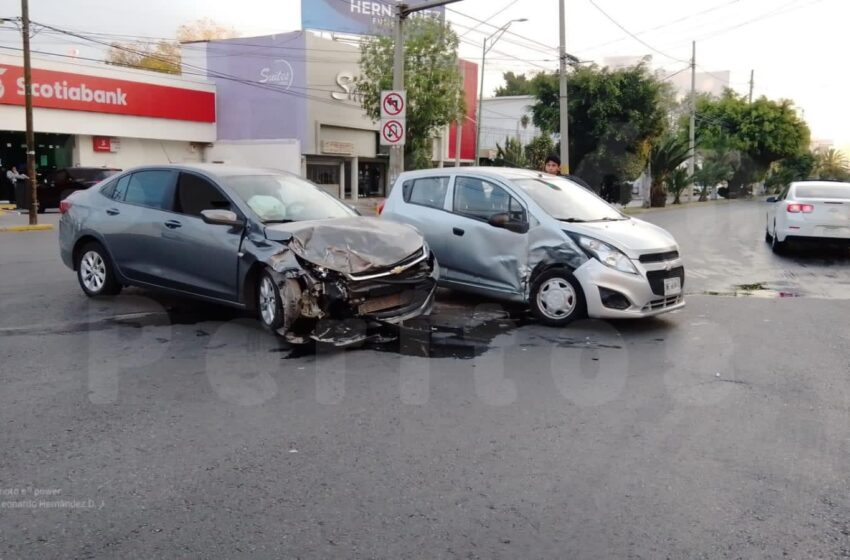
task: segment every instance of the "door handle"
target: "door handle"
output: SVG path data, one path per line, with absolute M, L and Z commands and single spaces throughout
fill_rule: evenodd
M 106 212 L 107 214 L 112 216 L 120 214 L 120 212 L 119 210 L 114 208 L 109 208 L 111 209 L 107 209 Z
M 453 227 L 453 233 L 458 236 L 463 236 L 465 232 L 463 229 L 455 227 L 454 229 Z
M 165 226 L 171 229 L 174 229 L 182 227 L 182 225 L 179 221 L 173 220 L 169 220 L 164 223 Z

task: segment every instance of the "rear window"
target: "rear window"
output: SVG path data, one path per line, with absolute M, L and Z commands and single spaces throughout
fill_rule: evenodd
M 837 184 L 833 185 L 824 185 L 802 186 L 796 186 L 795 198 L 824 198 L 845 199 L 850 200 L 850 184 Z
M 438 209 L 444 209 L 445 200 L 449 181 L 449 177 L 428 177 L 409 180 L 404 182 L 403 187 L 403 197 L 406 202 Z

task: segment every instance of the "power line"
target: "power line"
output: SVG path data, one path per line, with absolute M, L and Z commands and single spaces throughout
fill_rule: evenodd
M 475 30 L 482 25 L 486 24 L 493 19 L 505 11 L 512 6 L 517 3 L 518 0 L 512 0 L 501 9 L 496 12 L 480 23 L 477 24 L 464 33 L 459 37 L 462 37 Z
M 626 28 L 611 16 L 604 10 L 593 0 L 588 0 L 588 2 L 610 21 L 634 39 L 649 49 L 670 59 L 690 64 L 690 62 L 670 55 L 657 49 L 637 36 Z
M 517 37 L 546 50 L 546 52 L 554 52 L 558 50 L 558 47 L 545 44 L 535 40 L 508 30 L 507 29 L 506 35 Z M 447 7 L 445 11 L 467 18 L 480 24 L 485 25 L 494 29 L 499 29 L 499 26 L 495 25 L 458 11 Z M 526 46 L 526 48 L 531 48 Z
M 715 11 L 739 2 L 742 0 L 729 0 L 729 1 L 695 13 L 675 19 L 659 25 L 636 32 L 635 35 L 643 35 L 647 33 L 668 27 L 689 19 Z M 578 50 L 578 52 L 586 52 L 590 51 L 619 42 L 626 39 L 632 35 L 626 35 L 617 39 L 584 48 Z

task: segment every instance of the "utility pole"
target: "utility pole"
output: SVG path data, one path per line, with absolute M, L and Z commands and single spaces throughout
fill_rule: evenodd
M 695 172 L 695 123 L 696 105 L 695 82 L 695 70 L 696 66 L 695 61 L 695 41 L 692 41 L 692 48 L 691 71 L 690 113 L 689 148 L 690 157 L 688 169 L 691 180 L 688 186 L 688 201 L 692 201 L 693 191 L 693 176 Z M 706 188 L 705 184 L 703 187 Z
M 559 102 L 561 147 L 560 145 L 561 174 L 570 174 L 569 151 L 569 131 L 567 82 L 567 55 L 566 50 L 565 5 L 566 0 L 560 0 L 559 11 L 559 20 L 560 42 L 559 53 L 560 89 Z
M 481 77 L 479 85 L 479 92 L 477 112 L 476 127 L 475 153 L 474 156 L 475 160 L 474 164 L 477 166 L 480 154 L 480 142 L 482 123 L 482 118 L 485 66 L 486 54 L 507 31 L 511 24 L 515 22 L 526 22 L 527 18 L 520 18 L 509 21 L 489 36 L 484 39 L 482 49 Z
M 749 92 L 748 99 L 749 103 L 753 103 L 752 102 L 754 83 L 754 70 L 755 69 L 751 70 L 751 75 L 749 83 Z
M 395 43 L 393 73 L 393 89 L 397 91 L 404 91 L 404 32 L 403 25 L 406 18 L 413 13 L 460 1 L 461 0 L 433 0 L 420 3 L 412 7 L 400 2 L 397 6 L 395 33 Z M 399 176 L 404 170 L 404 146 L 394 144 L 390 149 L 389 174 L 390 183 L 389 188 L 390 190 Z
M 30 182 L 31 201 L 29 211 L 29 225 L 36 225 L 38 221 L 37 216 L 38 205 L 37 196 L 37 183 L 35 167 L 35 147 L 33 117 L 32 88 L 32 82 L 30 52 L 30 26 L 28 4 L 28 0 L 22 0 L 21 4 L 22 12 L 22 25 L 25 93 L 26 149 L 27 174 Z

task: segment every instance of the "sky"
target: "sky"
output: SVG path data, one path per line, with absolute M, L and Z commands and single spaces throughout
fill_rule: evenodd
M 691 54 L 691 42 L 695 40 L 698 71 L 714 72 L 731 71 L 731 87 L 742 93 L 748 92 L 750 72 L 754 70 L 754 96 L 792 99 L 812 129 L 812 138 L 832 140 L 836 147 L 850 154 L 850 115 L 846 92 L 850 91 L 850 73 L 846 68 L 850 2 L 842 0 L 566 0 L 566 50 L 583 60 L 600 62 L 606 57 L 652 55 L 652 65 L 672 73 L 686 68 Z M 29 0 L 32 20 L 85 33 L 102 33 L 107 42 L 122 34 L 131 37 L 173 37 L 178 26 L 205 16 L 235 29 L 240 36 L 262 35 L 300 29 L 300 0 L 147 0 L 143 2 L 116 2 L 112 0 Z M 502 83 L 501 73 L 552 70 L 557 67 L 559 0 L 461 0 L 448 7 L 447 17 L 461 36 L 460 56 L 480 62 L 482 39 L 512 19 L 527 18 L 527 22 L 515 22 L 486 57 L 485 95 Z M 33 41 L 36 49 L 67 54 L 76 48 L 82 57 L 101 58 L 106 48 L 41 32 Z M 20 35 L 9 23 L 0 28 L 0 47 L 20 47 Z M 19 17 L 21 8 L 16 0 L 0 0 L 0 17 Z

